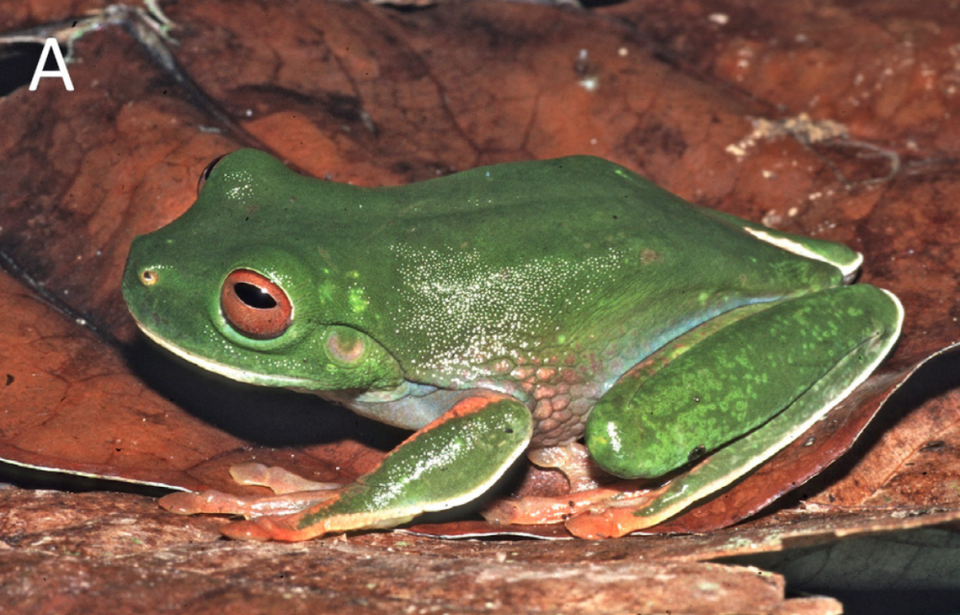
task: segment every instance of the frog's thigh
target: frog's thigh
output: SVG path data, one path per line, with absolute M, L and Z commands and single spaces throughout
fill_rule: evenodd
M 728 314 L 676 340 L 619 380 L 593 409 L 587 425 L 587 443 L 592 455 L 603 468 L 624 477 L 656 477 L 681 467 L 694 458 L 717 449 L 707 461 L 675 479 L 665 494 L 643 511 L 663 519 L 742 476 L 801 435 L 864 380 L 877 367 L 898 339 L 903 313 L 899 301 L 889 293 L 865 284 L 831 289 L 765 306 L 750 306 Z
M 532 419 L 529 409 L 515 398 L 492 393 L 463 399 L 438 419 L 415 433 L 385 457 L 376 468 L 340 490 L 334 498 L 291 515 L 265 516 L 227 526 L 223 531 L 232 537 L 252 539 L 303 540 L 327 533 L 354 529 L 391 527 L 408 521 L 420 513 L 447 509 L 471 501 L 487 490 L 527 448 L 532 434 Z

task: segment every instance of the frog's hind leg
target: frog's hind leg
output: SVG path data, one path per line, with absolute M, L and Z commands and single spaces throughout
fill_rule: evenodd
M 836 288 L 770 304 L 740 308 L 702 325 L 666 346 L 618 380 L 592 411 L 587 427 L 587 444 L 594 458 L 611 473 L 630 478 L 662 476 L 706 454 L 710 457 L 674 479 L 651 501 L 646 497 L 613 499 L 606 508 L 572 518 L 566 525 L 576 535 L 595 537 L 619 535 L 655 525 L 735 481 L 799 437 L 863 382 L 891 350 L 900 332 L 904 312 L 898 300 L 889 293 L 867 285 Z

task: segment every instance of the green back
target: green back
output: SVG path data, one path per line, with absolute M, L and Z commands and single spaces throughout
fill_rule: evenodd
M 289 280 L 299 317 L 360 329 L 386 348 L 408 380 L 461 389 L 495 381 L 520 363 L 578 365 L 607 385 L 634 363 L 676 335 L 717 314 L 743 304 L 774 299 L 841 284 L 836 267 L 794 255 L 752 237 L 736 224 L 711 216 L 618 165 L 590 156 L 485 167 L 402 187 L 366 189 L 299 176 L 264 153 L 244 149 L 225 158 L 205 186 L 196 204 L 176 222 L 150 235 L 152 253 L 164 250 L 165 237 L 175 238 L 176 260 L 192 266 L 214 296 L 226 272 L 237 266 L 251 267 Z M 279 270 L 294 262 L 297 275 Z

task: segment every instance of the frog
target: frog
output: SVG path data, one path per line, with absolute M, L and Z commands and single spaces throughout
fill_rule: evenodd
M 176 513 L 239 515 L 221 530 L 238 539 L 296 541 L 352 531 L 397 527 L 428 513 L 464 506 L 491 490 L 522 457 L 566 473 L 573 493 L 555 498 L 527 498 L 492 510 L 488 519 L 501 523 L 564 523 L 575 537 L 606 538 L 643 530 L 700 504 L 767 461 L 836 407 L 881 364 L 899 339 L 905 312 L 893 293 L 856 280 L 864 257 L 844 244 L 787 233 L 682 199 L 619 164 L 591 156 L 499 163 L 399 186 L 363 187 L 302 175 L 268 153 L 244 148 L 217 159 L 201 173 L 196 201 L 172 223 L 133 239 L 122 281 L 122 295 L 140 331 L 163 348 L 203 369 L 240 382 L 312 393 L 361 415 L 412 432 L 367 473 L 346 484 L 315 483 L 285 468 L 268 468 L 252 461 L 230 470 L 236 482 L 270 487 L 272 495 L 239 496 L 219 491 L 170 493 L 159 502 Z

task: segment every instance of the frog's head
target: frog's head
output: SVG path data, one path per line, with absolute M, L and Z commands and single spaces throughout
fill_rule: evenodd
M 325 263 L 323 251 L 307 244 L 309 239 L 299 232 L 305 208 L 321 182 L 292 173 L 274 158 L 255 150 L 241 150 L 211 164 L 202 176 L 197 202 L 172 224 L 133 240 L 122 284 L 124 298 L 139 327 L 158 344 L 203 368 L 242 382 L 317 391 L 364 390 L 394 387 L 401 381 L 400 368 L 387 351 L 363 330 L 351 313 L 357 309 L 357 289 Z

